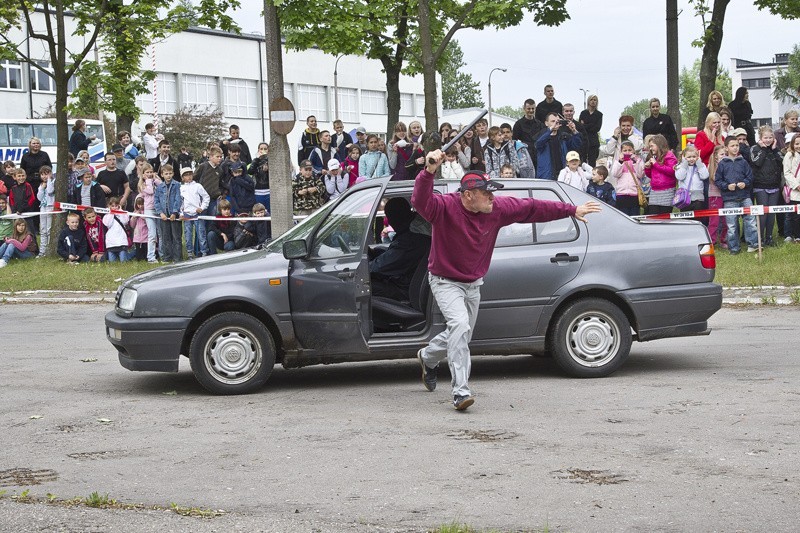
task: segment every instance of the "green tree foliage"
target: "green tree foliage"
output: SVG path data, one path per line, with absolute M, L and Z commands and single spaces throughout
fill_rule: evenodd
M 776 73 L 772 78 L 772 82 L 773 90 L 772 94 L 773 98 L 786 102 L 800 103 L 800 45 L 794 45 L 792 51 L 789 56 L 788 66 L 785 68 L 779 68 Z
M 442 104 L 444 109 L 458 109 L 472 107 L 484 107 L 484 103 L 481 97 L 479 82 L 475 81 L 472 75 L 461 70 L 466 64 L 463 60 L 463 52 L 458 42 L 454 40 L 447 50 L 445 57 L 439 70 L 441 74 L 442 84 Z
M 183 146 L 188 148 L 197 161 L 209 142 L 216 141 L 225 137 L 227 130 L 222 111 L 214 109 L 210 110 L 203 106 L 191 105 L 177 110 L 175 114 L 166 116 L 162 119 L 160 131 L 170 142 L 175 154 Z
M 707 100 L 707 94 L 701 98 L 700 89 L 700 76 L 701 60 L 697 59 L 693 64 L 691 68 L 682 67 L 680 77 L 680 108 L 682 121 L 685 127 L 698 124 L 700 107 L 705 105 Z M 726 102 L 732 100 L 732 82 L 728 71 L 719 65 L 717 71 L 716 82 L 714 88 L 722 93 Z
M 493 108 L 493 113 L 506 116 L 513 118 L 517 120 L 524 116 L 524 109 L 521 107 L 516 107 L 508 105 L 497 108 Z

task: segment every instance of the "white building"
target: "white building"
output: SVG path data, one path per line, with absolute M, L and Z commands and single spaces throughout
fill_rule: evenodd
M 269 130 L 267 104 L 265 42 L 263 36 L 254 34 L 240 35 L 200 28 L 192 28 L 147 47 L 141 67 L 158 73 L 150 94 L 141 95 L 137 101 L 143 113 L 133 128 L 134 135 L 141 133 L 144 125 L 187 105 L 209 106 L 221 109 L 228 124 L 237 124 L 254 154 L 258 142 L 268 140 Z M 338 59 L 317 49 L 298 52 L 283 50 L 285 96 L 294 104 L 297 123 L 289 138 L 290 148 L 297 145 L 308 115 L 316 115 L 320 129 L 332 129 L 335 108 L 334 69 L 338 74 L 339 115 L 345 124 L 345 131 L 351 131 L 360 125 L 368 131 L 385 135 L 387 116 L 386 80 L 380 61 L 360 56 L 342 56 Z M 0 64 L 0 118 L 32 118 L 44 112 L 54 101 L 55 89 L 50 78 L 25 64 L 3 60 Z M 421 76 L 400 76 L 401 121 L 424 120 L 423 80 Z M 34 39 L 30 39 L 31 57 L 49 66 L 48 52 Z M 83 37 L 69 36 L 68 47 L 74 52 L 85 42 Z M 37 13 L 34 28 L 44 27 L 44 13 Z M 25 33 L 8 36 L 16 42 L 25 42 Z M 67 26 L 69 33 L 74 27 L 74 21 L 69 18 Z
M 779 128 L 784 113 L 792 106 L 792 102 L 785 102 L 773 99 L 772 94 L 773 88 L 771 80 L 779 68 L 787 68 L 789 53 L 776 53 L 772 62 L 762 63 L 736 58 L 731 58 L 731 72 L 732 86 L 734 94 L 739 87 L 743 86 L 748 89 L 749 97 L 753 110 L 752 122 L 755 129 L 764 124 Z

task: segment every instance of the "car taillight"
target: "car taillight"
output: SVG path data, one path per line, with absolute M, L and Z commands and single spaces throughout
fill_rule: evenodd
M 700 246 L 699 252 L 702 266 L 708 269 L 716 269 L 715 249 L 713 244 L 707 244 Z

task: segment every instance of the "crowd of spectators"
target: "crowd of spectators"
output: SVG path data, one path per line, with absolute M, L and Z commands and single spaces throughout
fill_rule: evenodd
M 464 133 L 447 151 L 441 178 L 458 180 L 468 171 L 483 171 L 494 179 L 533 178 L 557 180 L 580 189 L 632 216 L 727 207 L 800 204 L 800 130 L 797 109 L 786 112 L 780 130 L 762 126 L 757 133 L 751 124 L 752 110 L 745 87 L 737 90 L 734 100 L 726 105 L 722 93 L 711 91 L 703 113 L 704 127 L 683 151 L 671 116 L 662 113 L 659 99 L 650 99 L 650 115 L 637 131 L 633 116 L 621 115 L 611 137 L 603 142 L 599 134 L 604 122 L 597 95 L 587 97 L 587 107 L 575 117 L 575 105 L 558 102 L 552 85 L 546 85 L 543 101 L 524 100 L 524 115 L 512 126 L 506 123 L 490 128 L 485 118 L 463 133 L 445 121 L 436 133 L 443 144 Z M 269 144 L 261 142 L 254 155 L 235 124 L 229 127 L 229 137 L 209 145 L 197 161 L 184 146 L 173 156 L 171 142 L 158 133 L 154 124 L 147 124 L 140 144 L 126 131 L 118 132 L 117 141 L 105 156 L 103 169 L 94 169 L 85 150 L 97 140 L 85 135 L 85 124 L 79 119 L 72 130 L 68 162 L 67 202 L 81 206 L 69 219 L 58 240 L 58 254 L 69 262 L 142 259 L 151 262 L 172 262 L 260 244 L 271 238 Z M 378 178 L 413 181 L 424 165 L 426 135 L 420 122 L 399 123 L 384 137 L 359 126 L 348 132 L 340 119 L 332 122 L 332 131 L 320 128 L 314 115 L 308 117 L 297 148 L 297 173 L 292 178 L 293 211 L 298 217 L 310 214 L 360 181 Z M 4 164 L 0 184 L 0 214 L 42 213 L 22 219 L 0 219 L 0 269 L 11 260 L 43 256 L 48 248 L 52 212 L 56 201 L 52 164 L 39 139 L 33 137 L 18 169 L 11 161 Z M 774 228 L 785 242 L 800 242 L 800 216 L 767 214 L 760 219 L 761 245 L 775 245 Z M 738 217 L 704 217 L 714 243 L 738 254 L 740 242 Z M 744 216 L 744 236 L 749 252 L 758 248 L 755 217 Z M 98 216 L 94 209 L 109 207 L 139 216 L 115 213 Z

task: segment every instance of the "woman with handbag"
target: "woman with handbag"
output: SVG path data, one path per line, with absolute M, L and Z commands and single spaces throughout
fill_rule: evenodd
M 787 145 L 787 151 L 783 161 L 783 172 L 785 183 L 790 189 L 789 204 L 797 206 L 800 202 L 800 134 L 795 134 Z M 800 214 L 796 213 L 789 213 L 788 232 L 784 241 L 788 243 L 790 238 L 796 243 L 800 244 Z
M 650 152 L 649 157 L 644 165 L 645 175 L 649 177 L 651 182 L 651 190 L 648 201 L 647 214 L 658 214 L 671 213 L 673 209 L 673 201 L 676 187 L 675 168 L 677 160 L 674 154 L 670 151 L 668 142 L 663 135 L 657 134 L 650 139 L 648 147 Z

